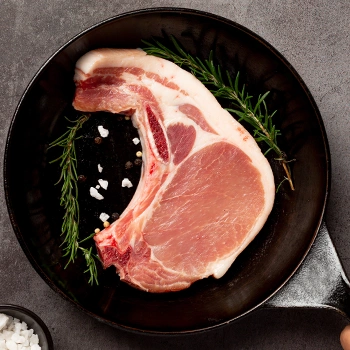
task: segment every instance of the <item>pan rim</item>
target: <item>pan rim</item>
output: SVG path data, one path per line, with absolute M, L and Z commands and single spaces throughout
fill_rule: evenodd
M 3 180 L 6 204 L 12 227 L 23 251 L 33 267 L 43 280 L 57 293 L 64 299 L 69 301 L 79 309 L 90 316 L 108 325 L 131 332 L 154 335 L 172 335 L 197 333 L 218 328 L 245 316 L 260 307 L 275 295 L 290 279 L 302 265 L 312 246 L 324 220 L 324 216 L 329 196 L 331 180 L 331 163 L 329 145 L 326 132 L 322 118 L 314 98 L 299 74 L 281 53 L 264 39 L 249 29 L 241 25 L 236 22 L 215 14 L 195 9 L 174 7 L 152 7 L 125 12 L 111 17 L 101 21 L 85 29 L 70 39 L 47 58 L 30 81 L 24 91 L 18 103 L 14 113 L 8 130 L 3 161 Z M 170 13 L 179 14 L 184 13 L 196 16 L 205 17 L 218 21 L 242 31 L 257 40 L 271 51 L 281 60 L 298 82 L 305 93 L 316 116 L 320 127 L 326 158 L 326 181 L 325 196 L 317 225 L 309 244 L 299 262 L 281 285 L 262 301 L 243 313 L 229 320 L 205 327 L 196 329 L 171 331 L 145 330 L 119 324 L 97 315 L 83 307 L 67 295 L 52 282 L 33 256 L 21 233 L 21 229 L 16 223 L 16 216 L 10 195 L 9 180 L 8 181 L 9 166 L 8 157 L 13 131 L 20 108 L 27 94 L 32 88 L 43 71 L 57 55 L 72 43 L 89 32 L 97 28 L 112 22 L 125 18 L 148 14 L 150 13 Z

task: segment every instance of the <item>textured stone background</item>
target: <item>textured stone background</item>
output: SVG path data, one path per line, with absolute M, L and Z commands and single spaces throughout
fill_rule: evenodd
M 349 215 L 350 167 L 349 147 L 350 95 L 350 2 L 346 0 L 283 0 L 260 1 L 246 0 L 183 0 L 163 1 L 137 0 L 132 2 L 121 0 L 0 0 L 0 85 L 0 148 L 3 155 L 8 128 L 17 104 L 27 84 L 46 59 L 68 40 L 81 31 L 102 20 L 123 12 L 142 8 L 165 6 L 185 7 L 207 11 L 229 18 L 247 27 L 263 37 L 285 56 L 299 73 L 309 88 L 319 108 L 324 121 L 329 140 L 332 158 L 332 189 L 326 217 L 329 230 L 346 271 L 350 273 Z M 32 268 L 17 242 L 8 218 L 3 189 L 0 188 L 0 303 L 20 304 L 38 313 L 44 319 L 51 331 L 57 350 L 82 349 L 191 349 L 195 348 L 210 349 L 341 349 L 338 340 L 339 334 L 346 321 L 334 312 L 315 310 L 260 310 L 234 323 L 207 333 L 174 337 L 154 337 L 130 334 L 105 326 L 81 313 L 53 292 Z

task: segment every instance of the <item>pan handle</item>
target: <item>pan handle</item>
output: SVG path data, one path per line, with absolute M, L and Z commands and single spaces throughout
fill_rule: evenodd
M 312 308 L 321 308 L 332 309 L 339 313 L 350 321 L 350 283 L 345 273 L 326 226 L 323 222 L 313 245 L 309 253 L 300 267 L 288 282 L 270 299 L 264 305 L 264 307 L 271 308 L 293 308 L 297 307 Z

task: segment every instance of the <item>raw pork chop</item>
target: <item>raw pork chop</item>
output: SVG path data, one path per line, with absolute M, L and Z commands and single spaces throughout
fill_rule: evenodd
M 195 281 L 212 275 L 217 278 L 223 276 L 237 256 L 251 241 L 263 226 L 272 208 L 274 199 L 274 181 L 270 166 L 251 135 L 221 107 L 211 93 L 194 77 L 171 62 L 148 55 L 141 50 L 99 49 L 88 53 L 77 62 L 75 75 L 76 93 L 73 105 L 77 110 L 89 112 L 102 111 L 131 114 L 134 125 L 139 131 L 143 152 L 143 165 L 141 178 L 133 199 L 118 220 L 95 236 L 96 245 L 104 267 L 115 266 L 122 280 L 142 290 L 153 292 L 177 291 L 188 287 Z

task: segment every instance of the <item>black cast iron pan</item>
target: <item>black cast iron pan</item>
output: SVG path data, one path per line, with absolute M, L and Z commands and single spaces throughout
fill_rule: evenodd
M 211 14 L 187 9 L 158 8 L 138 11 L 118 16 L 97 25 L 77 36 L 60 49 L 48 60 L 33 79 L 20 101 L 10 128 L 5 155 L 4 177 L 6 198 L 13 228 L 22 247 L 33 266 L 50 287 L 88 314 L 110 325 L 129 330 L 167 334 L 205 330 L 233 321 L 259 307 L 286 306 L 306 306 L 329 307 L 346 311 L 347 282 L 323 222 L 323 217 L 330 184 L 330 160 L 325 130 L 317 107 L 305 84 L 283 56 L 262 39 L 247 29 L 233 22 Z M 59 206 L 59 187 L 53 186 L 59 175 L 58 168 L 48 163 L 56 154 L 47 145 L 65 130 L 67 123 L 63 116 L 74 118 L 76 113 L 71 106 L 74 92 L 73 76 L 75 63 L 80 56 L 92 49 L 102 47 L 141 47 L 141 39 L 162 38 L 173 34 L 186 50 L 196 56 L 204 58 L 213 50 L 219 64 L 233 73 L 239 72 L 250 93 L 254 95 L 270 91 L 268 106 L 271 111 L 277 109 L 274 120 L 283 135 L 279 143 L 291 159 L 297 159 L 291 165 L 296 190 L 291 192 L 286 181 L 277 195 L 273 212 L 259 235 L 239 257 L 224 277 L 218 280 L 211 278 L 200 281 L 184 291 L 159 295 L 138 291 L 119 281 L 113 269 L 100 272 L 100 286 L 89 287 L 82 260 L 65 269 L 60 247 L 60 229 L 62 212 Z M 87 183 L 81 186 L 82 232 L 90 232 L 97 224 L 96 214 L 104 209 L 102 205 L 93 206 L 85 190 L 96 177 L 96 163 L 110 164 L 108 176 L 111 180 L 111 193 L 103 204 L 111 207 L 110 211 L 122 211 L 133 194 L 116 185 L 126 172 L 136 181 L 140 169 L 126 170 L 124 164 L 126 160 L 132 160 L 135 149 L 125 145 L 135 131 L 125 120 L 106 114 L 100 113 L 91 119 L 85 131 L 78 150 L 81 161 L 79 171 L 87 175 Z M 93 144 L 95 125 L 102 122 L 111 130 L 111 142 L 99 145 Z M 271 156 L 270 160 L 278 183 L 284 178 L 279 165 Z

